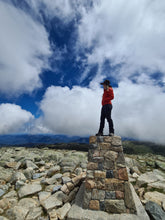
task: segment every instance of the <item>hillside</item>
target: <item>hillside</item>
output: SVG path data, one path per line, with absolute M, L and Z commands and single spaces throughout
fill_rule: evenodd
M 123 148 L 125 153 L 130 154 L 144 154 L 148 153 L 160 155 L 165 156 L 165 145 L 156 144 L 151 142 L 132 141 L 128 141 L 127 140 L 123 141 Z

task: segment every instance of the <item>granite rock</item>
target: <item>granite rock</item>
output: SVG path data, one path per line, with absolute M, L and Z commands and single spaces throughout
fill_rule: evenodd
M 156 220 L 164 220 L 165 218 L 165 213 L 159 205 L 151 201 L 148 201 L 146 204 L 145 208 L 147 212 L 151 218 L 151 219 Z

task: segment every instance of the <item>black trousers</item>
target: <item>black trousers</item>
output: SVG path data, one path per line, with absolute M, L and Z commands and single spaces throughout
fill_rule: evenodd
M 114 133 L 113 122 L 112 117 L 111 119 L 112 104 L 108 104 L 103 106 L 102 105 L 101 114 L 100 121 L 100 125 L 99 132 L 102 133 L 103 133 L 103 131 L 105 124 L 105 119 L 107 119 L 109 126 L 109 133 Z

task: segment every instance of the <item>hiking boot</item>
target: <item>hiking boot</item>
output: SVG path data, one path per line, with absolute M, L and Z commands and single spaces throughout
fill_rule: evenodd
M 103 133 L 101 132 L 99 132 L 95 135 L 98 136 L 103 136 Z
M 114 136 L 114 133 L 109 133 L 109 136 Z

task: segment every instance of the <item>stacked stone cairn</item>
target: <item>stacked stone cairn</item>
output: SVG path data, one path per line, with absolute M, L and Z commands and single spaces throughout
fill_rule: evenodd
M 129 181 L 128 182 L 128 177 L 122 145 L 121 138 L 118 136 L 101 136 L 97 137 L 92 135 L 89 140 L 90 144 L 90 148 L 88 153 L 88 157 L 87 174 L 85 181 L 85 186 L 83 202 L 83 209 L 97 210 L 104 211 L 110 213 L 130 213 L 135 214 L 136 212 L 135 204 L 133 199 Z

